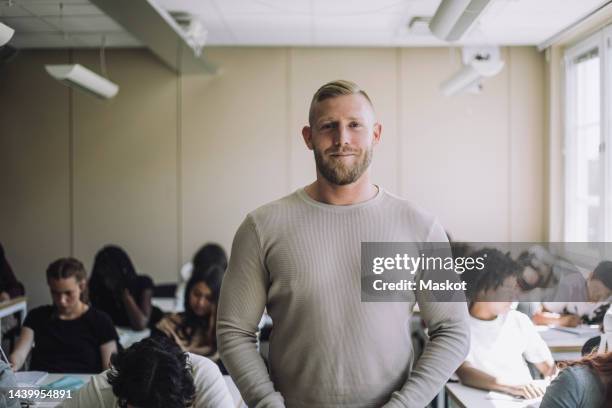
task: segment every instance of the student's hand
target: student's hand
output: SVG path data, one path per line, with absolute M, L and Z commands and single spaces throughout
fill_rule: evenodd
M 506 386 L 505 391 L 509 394 L 527 399 L 533 399 L 541 397 L 545 394 L 545 388 L 537 384 L 532 382 L 533 383 L 522 384 L 524 385 Z
M 0 292 L 0 302 L 4 302 L 10 300 L 10 295 L 6 292 Z
M 561 326 L 570 327 L 574 327 L 578 326 L 581 322 L 581 318 L 579 316 L 571 314 L 567 314 L 569 315 L 564 315 L 559 318 L 559 323 Z

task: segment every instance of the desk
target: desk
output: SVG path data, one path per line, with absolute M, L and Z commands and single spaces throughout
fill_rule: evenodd
M 1 325 L 1 319 L 5 317 L 9 316 L 18 311 L 20 315 L 20 324 L 23 324 L 24 319 L 27 312 L 27 297 L 17 297 L 4 302 L 0 303 L 0 327 Z M 0 343 L 1 341 L 1 330 L 0 332 Z
M 553 328 L 546 326 L 535 326 L 538 332 L 550 349 L 556 361 L 577 359 L 581 358 L 581 351 L 583 346 L 587 340 L 600 334 L 598 327 L 582 327 L 573 333 L 568 332 L 558 329 Z
M 151 329 L 147 329 L 140 331 L 136 331 L 129 328 L 121 327 L 116 326 L 116 330 L 119 337 L 119 342 L 123 348 L 128 348 L 133 344 L 139 341 L 149 337 L 151 333 Z
M 459 383 L 448 383 L 445 388 L 449 403 L 449 407 L 454 408 L 520 408 L 537 407 L 539 403 L 532 400 L 520 400 L 488 399 L 489 392 L 466 386 Z

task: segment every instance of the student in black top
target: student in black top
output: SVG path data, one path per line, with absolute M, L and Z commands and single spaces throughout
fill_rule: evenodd
M 123 249 L 117 246 L 110 245 L 101 249 L 96 255 L 89 284 L 89 291 L 92 305 L 108 314 L 116 326 L 126 327 L 136 330 L 144 330 L 149 325 L 153 311 L 151 300 L 153 293 L 153 281 L 146 275 L 137 275 L 134 267 L 128 255 Z M 160 316 L 156 318 L 155 323 L 162 317 L 160 312 Z
M 25 292 L 22 284 L 17 280 L 7 259 L 6 259 L 3 246 L 0 243 L 0 303 L 19 296 L 23 296 Z
M 52 263 L 48 268 L 46 274 L 54 305 L 35 308 L 27 316 L 23 325 L 18 343 L 9 359 L 15 371 L 21 368 L 35 342 L 29 369 L 59 373 L 97 373 L 109 368 L 111 354 L 117 351 L 117 334 L 109 316 L 86 303 L 86 273 L 82 263 L 73 258 L 62 258 Z

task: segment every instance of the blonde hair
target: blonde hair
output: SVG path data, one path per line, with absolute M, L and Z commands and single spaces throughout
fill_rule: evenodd
M 309 122 L 312 127 L 314 119 L 314 108 L 316 104 L 330 98 L 347 95 L 360 94 L 364 96 L 372 108 L 373 110 L 373 105 L 367 93 L 354 82 L 346 80 L 334 80 L 336 81 L 329 82 L 320 87 L 314 94 L 310 105 L 309 114 Z

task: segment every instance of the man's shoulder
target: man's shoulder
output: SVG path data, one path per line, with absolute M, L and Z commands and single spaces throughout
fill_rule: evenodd
M 284 214 L 282 210 L 288 210 L 295 206 L 299 205 L 300 201 L 298 194 L 298 190 L 285 196 L 262 205 L 247 214 L 247 219 L 258 221 L 264 220 L 271 216 Z
M 412 201 L 408 199 L 401 197 L 394 193 L 384 190 L 383 193 L 384 194 L 383 201 L 386 205 L 390 205 L 398 208 L 398 209 L 406 212 L 412 214 L 417 217 L 428 220 L 434 220 L 435 218 L 432 213 L 429 212 Z
M 408 199 L 399 196 L 393 193 L 383 190 L 384 195 L 381 204 L 386 212 L 395 214 L 395 218 L 407 223 L 409 223 L 412 228 L 421 226 L 426 234 L 429 231 L 433 225 L 437 222 L 437 218 L 431 213 Z

